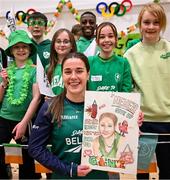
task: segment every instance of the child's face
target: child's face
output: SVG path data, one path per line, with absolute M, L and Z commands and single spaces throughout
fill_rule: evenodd
M 85 38 L 90 39 L 94 37 L 94 32 L 96 28 L 96 21 L 94 16 L 90 14 L 86 14 L 82 16 L 81 21 L 82 33 Z
M 54 47 L 59 57 L 60 56 L 65 56 L 71 51 L 72 47 L 72 46 L 68 33 L 66 31 L 62 31 L 64 32 L 61 32 L 58 36 L 55 41 Z
M 98 36 L 97 42 L 98 46 L 102 49 L 100 50 L 104 52 L 102 53 L 110 53 L 114 50 L 112 49 L 115 48 L 116 42 L 116 38 L 114 33 L 111 27 L 107 25 L 108 26 L 103 27 L 99 33 Z
M 160 33 L 161 29 L 159 19 L 150 13 L 151 12 L 145 11 L 142 18 L 141 23 L 141 28 L 140 30 L 143 38 L 143 42 L 149 42 L 153 43 L 158 41 L 160 36 Z
M 43 19 L 39 18 L 35 19 L 30 19 L 28 23 L 28 29 L 29 31 L 35 39 L 38 39 L 42 37 L 46 30 L 45 21 Z
M 13 47 L 12 45 L 11 51 L 11 55 L 12 53 L 15 59 L 16 60 L 23 61 L 27 60 L 28 56 L 29 57 L 31 50 L 29 45 L 24 43 L 19 43 L 15 44 Z
M 115 128 L 114 124 L 113 119 L 112 119 L 108 117 L 104 117 L 104 118 L 100 120 L 99 127 L 100 132 L 101 134 L 104 138 L 108 138 L 114 134 Z

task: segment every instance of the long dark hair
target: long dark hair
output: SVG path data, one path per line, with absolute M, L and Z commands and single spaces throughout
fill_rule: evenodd
M 50 62 L 49 67 L 47 73 L 47 77 L 50 83 L 51 83 L 53 75 L 55 68 L 58 63 L 57 51 L 56 53 L 55 48 L 55 46 L 54 48 L 56 39 L 62 32 L 66 32 L 68 34 L 72 48 L 70 52 L 76 52 L 77 50 L 76 43 L 74 37 L 74 36 L 68 29 L 62 28 L 58 30 L 57 30 L 53 36 L 51 44 L 50 55 Z
M 117 44 L 118 35 L 116 26 L 110 22 L 103 22 L 99 25 L 98 26 L 96 30 L 96 41 L 99 42 L 100 34 L 103 27 L 110 26 L 113 31 L 116 41 Z
M 53 98 L 53 99 L 49 107 L 48 112 L 50 112 L 51 113 L 53 117 L 53 122 L 54 120 L 55 119 L 56 119 L 58 124 L 58 127 L 61 127 L 62 122 L 61 115 L 63 114 L 64 106 L 64 98 L 65 100 L 67 90 L 64 87 L 64 91 L 59 95 Z M 63 60 L 61 65 L 62 69 L 63 72 L 63 68 L 64 64 L 68 59 L 75 58 L 82 60 L 84 62 L 87 72 L 91 71 L 90 70 L 90 66 L 87 58 L 84 54 L 76 52 L 72 52 L 74 53 L 69 53 Z

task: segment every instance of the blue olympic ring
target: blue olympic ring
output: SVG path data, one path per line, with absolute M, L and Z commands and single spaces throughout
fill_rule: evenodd
M 10 18 L 9 17 L 10 11 L 7 11 L 6 15 L 6 19 Z
M 99 6 L 104 5 L 105 7 L 105 12 L 107 12 L 108 7 L 106 3 L 105 2 L 101 2 L 96 6 L 96 10 L 99 14 L 103 14 L 102 13 L 99 8 Z

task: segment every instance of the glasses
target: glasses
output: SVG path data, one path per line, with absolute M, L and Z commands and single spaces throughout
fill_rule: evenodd
M 70 40 L 65 39 L 65 40 L 62 41 L 58 39 L 54 42 L 58 45 L 61 45 L 63 43 L 65 45 L 66 45 L 70 44 Z
M 45 24 L 45 21 L 41 20 L 31 20 L 28 22 L 28 26 L 37 26 L 35 25 L 40 26 L 45 26 L 46 22 Z

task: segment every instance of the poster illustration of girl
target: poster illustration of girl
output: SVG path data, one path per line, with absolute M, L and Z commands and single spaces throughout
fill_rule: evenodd
M 98 170 L 135 174 L 137 170 L 137 162 L 138 140 L 138 135 L 139 131 L 137 123 L 138 116 L 140 108 L 140 95 L 136 93 L 129 93 L 107 92 L 102 92 L 86 91 L 85 100 L 84 125 L 83 133 L 82 152 L 82 163 L 90 165 L 92 169 L 98 169 Z

